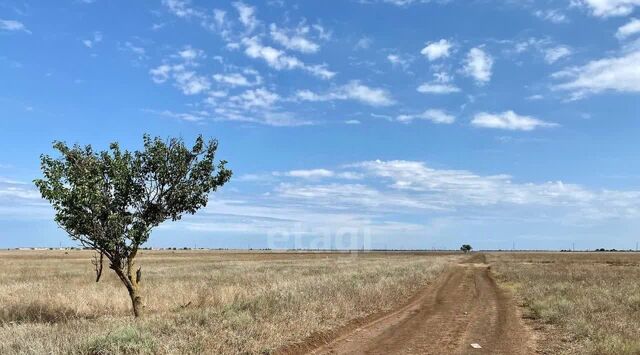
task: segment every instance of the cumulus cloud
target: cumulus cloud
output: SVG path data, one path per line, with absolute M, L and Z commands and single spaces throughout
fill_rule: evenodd
M 333 90 L 326 93 L 320 94 L 307 90 L 301 90 L 296 93 L 297 98 L 304 101 L 316 101 L 353 100 L 372 106 L 389 106 L 394 104 L 395 102 L 391 96 L 386 90 L 379 88 L 372 88 L 354 80 L 345 85 L 333 89 Z
M 452 45 L 447 39 L 442 39 L 436 42 L 430 42 L 422 49 L 420 53 L 424 55 L 429 61 L 433 61 L 441 58 L 445 58 L 449 56 Z
M 245 54 L 251 58 L 264 60 L 269 66 L 277 70 L 286 70 L 301 69 L 307 71 L 313 75 L 323 79 L 331 79 L 336 73 L 331 71 L 324 65 L 307 65 L 297 58 L 293 56 L 287 55 L 284 51 L 265 45 L 263 45 L 258 37 L 253 37 L 249 38 L 243 38 L 242 43 L 245 47 Z
M 434 74 L 434 79 L 433 81 L 421 84 L 417 89 L 418 92 L 428 94 L 447 94 L 460 92 L 461 90 L 452 83 L 452 79 L 446 72 L 441 72 Z
M 482 49 L 477 47 L 475 47 L 469 51 L 466 57 L 464 66 L 462 70 L 463 73 L 468 76 L 474 78 L 477 84 L 482 85 L 490 81 L 492 74 L 493 58 Z
M 616 33 L 616 37 L 620 39 L 625 39 L 633 35 L 640 33 L 640 20 L 636 18 L 632 18 L 629 22 L 622 26 L 618 28 L 617 32 Z
M 640 6 L 640 0 L 573 0 L 572 3 L 588 7 L 594 16 L 602 17 L 625 16 L 631 14 L 635 8 L 635 7 Z
M 255 15 L 255 8 L 247 5 L 242 2 L 234 2 L 233 5 L 237 9 L 239 16 L 239 21 L 244 25 L 248 32 L 251 32 L 258 26 L 259 22 Z
M 427 120 L 439 124 L 451 124 L 455 122 L 455 116 L 451 115 L 444 111 L 439 109 L 429 109 L 420 114 L 404 115 L 399 115 L 396 120 L 403 123 L 411 123 L 412 121 L 417 119 L 422 120 Z
M 481 112 L 476 114 L 473 118 L 471 122 L 472 125 L 477 127 L 519 131 L 531 131 L 538 128 L 553 127 L 557 126 L 557 123 L 546 122 L 531 116 L 519 115 L 510 110 L 500 113 L 493 113 Z
M 617 57 L 606 58 L 592 61 L 582 66 L 568 68 L 553 74 L 553 77 L 560 80 L 565 80 L 565 82 L 555 85 L 555 89 L 570 91 L 572 99 L 578 99 L 590 94 L 595 94 L 608 91 L 625 92 L 640 92 L 640 53 L 640 49 Z

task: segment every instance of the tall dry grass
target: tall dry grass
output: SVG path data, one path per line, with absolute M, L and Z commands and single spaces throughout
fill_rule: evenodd
M 538 344 L 541 352 L 549 354 L 640 354 L 640 267 L 640 254 L 630 253 L 495 253 L 488 258 L 502 283 L 514 290 L 525 309 L 525 316 L 532 319 L 531 326 L 537 330 Z
M 146 316 L 138 321 L 130 317 L 130 303 L 126 290 L 107 268 L 102 282 L 95 284 L 90 252 L 76 251 L 21 252 L 6 251 L 0 253 L 0 354 L 15 354 L 208 353 L 268 353 L 284 345 L 300 341 L 314 333 L 336 328 L 353 319 L 397 307 L 420 288 L 436 277 L 456 256 L 433 255 L 381 254 L 299 254 L 208 252 L 144 252 L 139 261 L 143 268 Z

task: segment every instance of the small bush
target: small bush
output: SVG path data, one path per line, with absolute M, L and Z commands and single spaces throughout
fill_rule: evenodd
M 155 353 L 156 348 L 154 340 L 149 335 L 144 333 L 132 326 L 125 326 L 109 333 L 105 335 L 90 339 L 85 346 L 83 353 L 94 355 L 121 354 L 151 354 Z

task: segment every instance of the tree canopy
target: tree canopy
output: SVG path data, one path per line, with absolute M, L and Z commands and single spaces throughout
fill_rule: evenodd
M 122 150 L 118 143 L 111 143 L 108 150 L 96 151 L 89 145 L 84 146 L 76 145 L 70 146 L 57 140 L 52 146 L 60 153 L 59 157 L 41 156 L 41 166 L 43 177 L 34 181 L 44 198 L 51 203 L 56 213 L 55 220 L 72 238 L 104 255 L 110 261 L 110 266 L 117 274 L 129 289 L 133 273 L 132 266 L 139 247 L 148 240 L 152 229 L 167 220 L 179 221 L 184 214 L 193 214 L 207 204 L 210 193 L 230 180 L 232 173 L 226 166 L 226 161 L 214 162 L 218 144 L 216 139 L 206 141 L 199 135 L 191 148 L 186 147 L 182 139 L 176 138 L 165 140 L 144 135 L 144 148 L 139 151 Z

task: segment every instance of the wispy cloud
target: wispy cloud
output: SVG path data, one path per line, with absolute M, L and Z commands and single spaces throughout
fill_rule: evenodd
M 640 50 L 636 50 L 616 57 L 611 57 L 592 61 L 582 66 L 572 67 L 567 68 L 559 72 L 554 73 L 553 77 L 559 80 L 565 80 L 565 82 L 555 85 L 555 89 L 569 91 L 572 99 L 579 99 L 591 94 L 595 94 L 607 91 L 628 92 L 640 92 L 640 54 Z
M 97 31 L 95 32 L 94 32 L 91 38 L 92 39 L 88 39 L 82 40 L 83 45 L 88 48 L 93 48 L 96 44 L 101 42 L 103 38 L 102 33 Z
M 477 127 L 519 131 L 531 131 L 538 128 L 553 127 L 558 126 L 558 124 L 550 122 L 543 121 L 534 117 L 516 114 L 515 112 L 509 110 L 501 113 L 492 113 L 482 112 L 475 115 L 471 122 L 472 125 Z
M 618 29 L 616 33 L 616 37 L 620 39 L 625 39 L 629 37 L 640 33 L 640 20 L 636 18 L 632 18 L 631 20 L 622 26 L 618 28 Z
M 297 92 L 296 97 L 301 100 L 306 101 L 315 101 L 354 100 L 372 106 L 389 106 L 394 104 L 395 102 L 391 96 L 386 90 L 379 88 L 374 88 L 363 84 L 358 81 L 352 81 L 347 84 L 336 88 L 331 91 L 320 94 L 307 90 L 302 90 Z
M 27 33 L 32 33 L 26 27 L 23 23 L 19 22 L 20 21 L 12 20 L 0 19 L 0 30 L 9 31 L 19 31 Z
M 272 23 L 270 26 L 270 34 L 273 40 L 288 49 L 298 51 L 304 53 L 314 53 L 318 52 L 320 48 L 319 44 L 306 37 L 310 32 L 310 26 L 300 26 L 292 30 L 283 29 Z
M 455 122 L 455 116 L 452 115 L 442 110 L 438 109 L 430 109 L 418 114 L 409 114 L 399 115 L 396 120 L 403 123 L 410 123 L 415 120 L 425 120 L 430 121 L 437 124 L 451 124 Z

